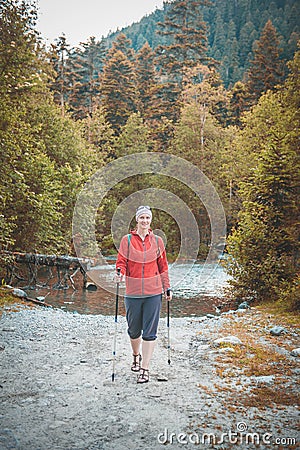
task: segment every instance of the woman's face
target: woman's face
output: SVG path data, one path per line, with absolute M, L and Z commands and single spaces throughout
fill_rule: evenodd
M 137 224 L 138 230 L 147 230 L 150 228 L 151 220 L 151 216 L 145 213 L 140 215 L 137 220 Z

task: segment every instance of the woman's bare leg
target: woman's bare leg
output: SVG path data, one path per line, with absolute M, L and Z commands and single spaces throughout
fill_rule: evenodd
M 150 360 L 151 360 L 153 353 L 155 345 L 156 340 L 147 341 L 143 340 L 142 343 L 142 360 L 141 367 L 145 369 L 149 369 Z
M 131 339 L 130 337 L 130 341 L 132 349 L 133 355 L 138 355 L 140 353 L 141 341 L 141 337 L 140 337 L 136 339 Z

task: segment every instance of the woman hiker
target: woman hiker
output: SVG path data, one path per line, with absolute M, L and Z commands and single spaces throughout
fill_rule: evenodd
M 172 297 L 168 273 L 168 265 L 165 248 L 162 239 L 154 234 L 150 228 L 152 217 L 152 212 L 149 206 L 140 206 L 136 212 L 136 228 L 122 238 L 116 263 L 116 270 L 120 269 L 120 276 L 116 275 L 116 281 L 120 283 L 125 275 L 126 286 L 125 299 L 126 316 L 129 336 L 133 354 L 133 362 L 130 369 L 134 372 L 139 372 L 137 383 L 145 383 L 149 381 L 149 365 L 154 349 L 162 301 L 162 293 L 164 293 L 168 302 Z

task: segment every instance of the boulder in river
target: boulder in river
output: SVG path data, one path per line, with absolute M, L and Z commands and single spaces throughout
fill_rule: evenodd
M 247 301 L 243 301 L 245 302 L 240 303 L 238 307 L 238 310 L 241 310 L 250 309 L 250 306 Z

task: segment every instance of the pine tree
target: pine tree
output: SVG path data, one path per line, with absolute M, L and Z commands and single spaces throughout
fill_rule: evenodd
M 207 51 L 207 30 L 205 22 L 200 20 L 200 7 L 209 3 L 205 0 L 175 0 L 170 6 L 166 13 L 164 22 L 158 24 L 160 28 L 158 33 L 163 36 L 168 36 L 170 44 L 162 45 L 157 48 L 158 60 L 162 73 L 166 75 L 168 80 L 180 84 L 181 83 L 185 68 L 192 67 L 200 63 L 208 62 Z
M 85 62 L 84 66 L 85 68 L 85 73 L 84 80 L 86 84 L 86 97 L 87 109 L 90 116 L 93 112 L 98 104 L 97 98 L 99 93 L 100 81 L 100 70 L 101 70 L 105 54 L 105 49 L 103 41 L 97 42 L 93 36 L 86 43 L 82 43 L 83 50 L 82 57 Z
M 78 49 L 72 53 L 70 55 L 68 59 L 69 83 L 70 86 L 69 103 L 73 111 L 76 118 L 82 118 L 93 114 L 99 103 L 100 76 L 105 54 L 105 49 L 103 41 L 96 41 L 94 37 L 91 37 L 86 43 L 82 43 L 82 49 Z
M 200 20 L 200 5 L 208 4 L 206 0 L 176 0 L 170 4 L 166 12 L 164 22 L 158 23 L 159 28 L 158 33 L 167 39 L 167 43 L 157 47 L 157 65 L 160 70 L 161 84 L 159 95 L 161 98 L 161 115 L 174 122 L 178 120 L 179 116 L 180 106 L 177 102 L 182 88 L 182 81 L 186 69 L 194 66 L 208 61 L 207 52 L 207 32 L 205 22 Z
M 108 121 L 116 132 L 119 133 L 121 129 L 125 124 L 132 113 L 137 111 L 137 103 L 136 76 L 133 64 L 130 61 L 119 49 L 115 52 L 110 52 L 109 57 L 106 61 L 103 71 L 101 90 L 101 103 L 104 109 Z
M 67 58 L 69 54 L 69 45 L 64 34 L 63 34 L 57 39 L 57 43 L 51 45 L 50 55 L 50 59 L 53 67 L 56 73 L 56 76 L 54 80 L 51 84 L 51 88 L 54 94 L 54 99 L 60 106 L 63 116 L 65 113 L 65 105 L 67 101 L 70 87 L 69 82 L 67 63 Z
M 134 60 L 134 51 L 132 47 L 132 41 L 126 37 L 127 36 L 123 33 L 119 33 L 113 43 L 111 49 L 108 51 L 107 58 L 108 59 L 118 51 L 121 51 L 132 63 Z
M 149 103 L 151 99 L 152 93 L 151 94 L 152 89 L 155 84 L 155 79 L 156 77 L 154 63 L 154 54 L 149 44 L 147 42 L 136 55 L 136 65 L 137 87 L 139 94 L 139 98 L 140 102 L 139 109 L 143 117 L 145 117 L 147 113 L 146 112 L 149 107 Z
M 283 81 L 284 74 L 283 63 L 280 57 L 279 39 L 275 28 L 269 19 L 262 32 L 261 36 L 254 49 L 254 58 L 250 63 L 250 67 L 248 71 L 248 84 L 249 90 L 253 97 L 257 101 L 261 94 L 268 90 L 272 90 Z
M 84 67 L 83 62 L 80 56 L 80 49 L 71 49 L 69 55 L 67 62 L 67 67 L 66 69 L 68 78 L 67 82 L 68 88 L 68 100 L 67 98 L 68 105 L 72 114 L 75 119 L 81 119 L 86 117 L 86 109 L 84 99 L 86 95 L 84 89 L 83 77 L 82 75 L 85 71 Z
M 244 112 L 250 109 L 251 103 L 251 96 L 249 92 L 247 84 L 239 81 L 234 84 L 232 89 L 228 93 L 229 97 L 228 118 L 227 123 L 229 124 L 236 125 L 240 127 L 242 126 L 241 118 Z
M 238 80 L 240 76 L 239 69 L 238 44 L 236 36 L 236 28 L 235 24 L 232 19 L 229 23 L 227 36 L 224 53 L 224 59 L 221 70 L 225 86 L 229 85 L 230 81 L 234 81 L 234 82 Z
M 288 39 L 285 39 L 283 43 L 283 54 L 287 60 L 291 60 L 296 52 L 297 50 L 297 43 L 300 38 L 299 22 L 300 10 L 300 3 L 288 0 L 285 5 L 282 17 L 283 18 L 283 22 L 280 28 L 281 33 L 288 37 Z
M 154 62 L 154 53 L 147 42 L 136 55 L 136 68 L 137 84 L 137 88 L 139 95 L 139 110 L 143 118 L 148 119 L 152 118 L 153 112 L 153 99 L 155 95 L 157 88 L 157 84 L 156 80 L 157 76 L 155 69 Z
M 243 67 L 243 68 L 248 66 L 250 58 L 252 55 L 252 46 L 253 42 L 257 39 L 257 33 L 253 24 L 251 21 L 247 21 L 242 27 L 239 36 L 239 65 Z
M 211 52 L 218 61 L 222 59 L 224 53 L 226 40 L 225 31 L 225 24 L 222 18 L 220 11 L 218 11 L 215 22 L 214 36 L 213 41 Z M 219 57 L 216 56 L 217 52 L 219 52 Z

